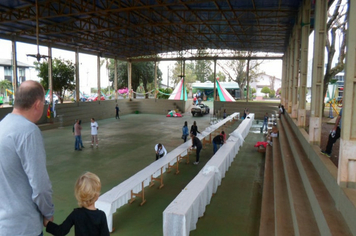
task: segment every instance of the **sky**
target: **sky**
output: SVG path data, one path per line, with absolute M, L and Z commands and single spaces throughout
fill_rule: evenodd
M 90 94 L 90 87 L 97 87 L 97 56 L 80 53 L 79 56 L 79 75 L 81 83 L 81 87 L 80 90 Z M 35 58 L 26 56 L 26 54 L 37 54 L 37 45 L 18 42 L 16 43 L 17 51 L 17 60 L 24 63 L 31 65 L 37 60 Z M 272 60 L 268 61 L 266 60 L 261 66 L 261 70 L 267 74 L 281 79 L 282 69 L 282 60 Z M 12 50 L 11 41 L 0 39 L 0 54 L 2 59 L 11 59 L 12 55 Z M 61 58 L 70 60 L 75 64 L 75 52 L 52 48 L 52 57 L 57 58 Z M 168 65 L 172 71 L 175 61 L 163 61 L 159 63 L 159 68 L 163 74 L 163 83 L 167 84 L 167 77 Z M 108 76 L 104 65 L 101 69 L 101 87 L 106 87 L 109 85 Z M 48 48 L 40 46 L 40 55 L 48 55 Z M 33 68 L 30 73 L 30 79 L 36 79 L 37 73 Z M 217 67 L 217 72 L 219 72 L 219 67 Z M 173 86 L 171 82 L 169 86 Z

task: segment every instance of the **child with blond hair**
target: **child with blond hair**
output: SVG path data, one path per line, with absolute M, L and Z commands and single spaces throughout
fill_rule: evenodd
M 75 208 L 72 212 L 60 226 L 56 224 L 47 220 L 44 220 L 44 224 L 46 227 L 46 231 L 56 236 L 64 235 L 68 234 L 70 230 L 73 225 L 75 226 L 75 236 L 108 236 L 109 233 L 106 216 L 104 212 L 95 208 L 95 202 L 97 201 L 100 194 L 101 186 L 100 180 L 98 176 L 90 172 L 86 172 L 86 173 L 79 177 L 75 185 L 75 196 L 78 202 L 79 208 Z

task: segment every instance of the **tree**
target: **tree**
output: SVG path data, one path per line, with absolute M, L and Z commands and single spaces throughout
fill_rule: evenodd
M 268 95 L 270 93 L 270 89 L 266 86 L 262 88 L 261 93 L 265 93 L 265 97 L 267 97 L 267 93 Z
M 0 82 L 0 94 L 4 94 L 6 90 L 7 89 L 11 89 L 12 87 L 12 83 L 9 81 L 5 79 L 1 81 Z
M 58 58 L 53 58 L 52 68 L 53 90 L 59 97 L 62 104 L 63 102 L 63 96 L 66 90 L 70 91 L 75 89 L 75 73 L 76 69 L 75 65 L 71 61 Z M 38 72 L 38 75 L 41 79 L 40 83 L 41 83 L 45 90 L 49 90 L 48 69 L 48 62 L 46 61 L 41 62 L 34 62 L 35 68 Z
M 197 60 L 195 66 L 195 73 L 197 78 L 195 79 L 201 82 L 205 82 L 210 75 L 211 77 L 212 71 L 211 67 L 212 63 L 210 60 Z
M 275 96 L 275 90 L 271 89 L 270 88 L 269 96 L 270 98 L 274 98 Z
M 195 67 L 193 62 L 187 62 L 186 60 L 185 65 L 185 80 L 186 84 L 195 82 L 197 80 L 197 76 L 195 73 Z M 181 79 L 181 76 L 183 72 L 181 66 L 182 68 L 182 61 L 177 61 L 174 65 L 172 76 L 173 76 L 172 80 L 173 80 L 175 85 L 178 84 Z
M 260 74 L 259 67 L 263 62 L 264 61 L 252 61 L 252 59 L 249 63 L 249 72 L 247 76 L 247 70 L 248 60 L 230 60 L 232 61 L 220 62 L 219 60 L 218 64 L 223 70 L 226 75 L 232 80 L 239 84 L 240 91 L 244 91 L 245 87 L 249 82 L 253 82 L 258 76 Z M 252 52 L 239 52 L 238 51 L 237 56 L 245 57 L 247 58 L 252 56 Z M 243 99 L 244 95 L 245 94 L 241 92 L 241 99 Z
M 270 89 L 274 91 L 276 89 L 274 88 L 275 86 L 276 77 L 274 76 L 269 76 L 270 86 L 271 86 Z
M 327 30 L 328 32 L 326 40 L 326 48 L 327 52 L 326 57 L 327 60 L 323 83 L 324 83 L 323 93 L 325 97 L 329 82 L 334 78 L 336 74 L 344 70 L 345 63 L 344 65 L 346 50 L 346 40 L 347 26 L 348 12 L 347 8 L 348 4 L 348 0 L 345 3 L 341 0 L 337 0 L 335 4 L 335 8 L 330 8 L 330 11 L 334 11 L 331 14 L 329 11 L 329 15 L 327 23 Z M 338 52 L 339 50 L 339 56 L 335 65 L 332 65 L 336 50 L 336 43 L 338 37 L 339 45 Z M 323 111 L 326 105 L 323 103 Z
M 132 62 L 132 76 L 131 85 L 134 90 L 142 84 L 145 92 L 149 92 L 149 88 L 151 88 L 150 84 L 154 82 L 154 73 L 155 63 L 151 61 L 146 62 Z M 118 86 L 121 87 L 127 86 L 128 71 L 127 70 L 127 62 L 118 61 Z M 109 64 L 110 77 L 110 81 L 114 81 L 114 61 Z M 161 70 L 157 67 L 157 83 L 162 80 L 162 74 Z M 148 98 L 148 93 L 145 97 Z
M 220 83 L 221 82 L 225 82 L 226 80 L 226 76 L 223 72 L 219 71 L 218 73 L 217 71 L 216 77 L 219 78 Z M 214 74 L 212 73 L 208 78 L 209 81 L 214 82 Z

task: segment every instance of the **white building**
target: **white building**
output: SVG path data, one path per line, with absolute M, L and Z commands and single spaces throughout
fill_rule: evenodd
M 34 68 L 35 67 L 18 61 L 17 63 L 17 67 L 18 83 L 19 84 L 27 80 L 34 80 L 38 81 L 37 73 L 36 72 Z M 13 80 L 13 73 L 12 60 L 8 59 L 0 59 L 0 80 L 5 80 L 5 79 L 11 82 L 12 84 Z
M 254 82 L 250 82 L 250 87 L 256 89 L 256 99 L 262 99 L 265 95 L 265 94 L 261 92 L 262 88 L 264 87 L 268 87 L 269 89 L 273 89 L 276 93 L 277 95 L 281 87 L 281 79 L 274 76 L 266 75 L 268 74 L 262 74 L 257 78 L 256 78 Z

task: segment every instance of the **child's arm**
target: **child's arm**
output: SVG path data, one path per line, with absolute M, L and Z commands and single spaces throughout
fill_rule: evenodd
M 46 232 L 50 233 L 53 235 L 58 236 L 67 235 L 74 224 L 74 218 L 73 216 L 74 210 L 66 219 L 61 225 L 57 225 L 56 223 L 49 221 L 46 227 Z

